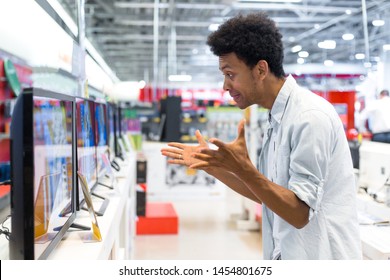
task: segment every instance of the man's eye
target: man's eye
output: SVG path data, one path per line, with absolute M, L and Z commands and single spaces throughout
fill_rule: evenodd
M 225 76 L 226 76 L 230 79 L 234 78 L 233 77 L 233 74 L 229 73 L 226 73 Z

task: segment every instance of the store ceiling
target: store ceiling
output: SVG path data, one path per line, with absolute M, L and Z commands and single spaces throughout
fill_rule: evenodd
M 297 64 L 298 54 L 291 51 L 292 46 L 300 44 L 309 54 L 304 63 L 322 63 L 326 59 L 330 59 L 337 63 L 353 63 L 361 65 L 365 62 L 371 62 L 374 68 L 381 53 L 383 44 L 390 44 L 390 0 L 303 0 L 297 3 L 275 2 L 261 2 L 230 0 L 121 0 L 115 1 L 85 0 L 86 35 L 121 81 L 144 80 L 148 82 L 156 81 L 160 84 L 166 83 L 169 74 L 191 74 L 193 83 L 217 83 L 223 80 L 218 68 L 218 60 L 210 53 L 206 44 L 206 38 L 210 34 L 209 25 L 222 23 L 226 19 L 239 13 L 245 14 L 257 11 L 265 11 L 276 21 L 283 35 L 285 50 L 285 64 Z M 71 13 L 75 13 L 77 0 L 61 0 L 60 3 Z M 325 40 L 336 40 L 336 49 L 319 49 L 318 43 Z M 375 19 L 387 20 L 384 26 L 374 26 L 371 22 Z M 353 33 L 354 40 L 346 41 L 341 38 L 344 33 Z M 155 28 L 155 2 L 159 2 L 158 7 L 158 28 Z M 362 3 L 366 4 L 367 24 L 364 23 Z M 366 58 L 362 60 L 355 59 L 356 52 L 366 54 Z

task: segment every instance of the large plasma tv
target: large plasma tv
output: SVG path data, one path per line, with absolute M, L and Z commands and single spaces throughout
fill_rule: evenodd
M 75 174 L 74 163 L 76 159 L 75 152 L 74 97 L 36 88 L 25 89 L 17 98 L 12 116 L 11 127 L 11 231 L 9 243 L 9 259 L 47 259 L 52 252 L 60 242 L 76 217 L 75 200 Z

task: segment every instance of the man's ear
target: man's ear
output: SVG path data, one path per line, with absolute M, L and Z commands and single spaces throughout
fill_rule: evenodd
M 267 76 L 269 69 L 267 61 L 263 60 L 259 60 L 255 67 L 256 74 L 259 75 L 260 78 L 263 79 Z

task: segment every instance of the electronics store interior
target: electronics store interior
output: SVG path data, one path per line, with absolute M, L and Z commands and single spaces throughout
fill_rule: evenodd
M 225 143 L 234 143 L 239 136 L 238 129 L 244 119 L 246 148 L 251 162 L 257 169 L 270 114 L 270 110 L 257 104 L 241 109 L 235 103 L 240 100 L 224 89 L 224 76 L 220 72 L 218 57 L 211 52 L 206 39 L 226 20 L 239 14 L 245 15 L 262 10 L 275 20 L 282 35 L 285 74 L 295 79 L 298 84 L 325 99 L 333 106 L 341 121 L 350 153 L 359 232 L 356 236 L 361 245 L 362 260 L 390 260 L 390 107 L 385 108 L 387 121 L 376 121 L 366 112 L 374 103 L 389 106 L 390 74 L 390 1 L 378 0 L 297 0 L 293 1 L 195 0 L 119 0 L 112 1 L 90 0 L 5 0 L 0 5 L 0 260 L 61 260 L 263 260 L 263 205 L 239 194 L 201 168 L 190 168 L 188 164 L 176 164 L 161 152 L 173 141 L 189 147 L 197 147 L 200 132 L 204 142 L 216 138 Z M 387 130 L 377 131 L 377 126 L 386 126 Z

